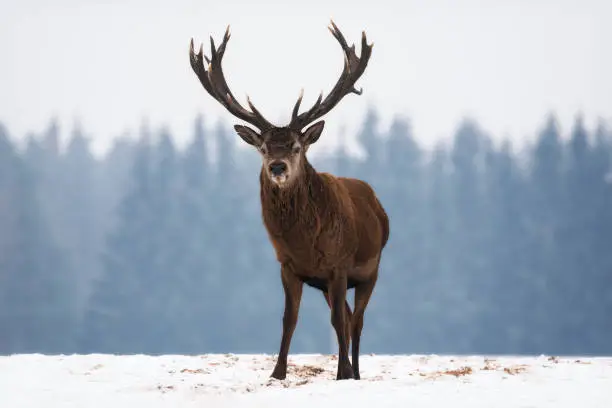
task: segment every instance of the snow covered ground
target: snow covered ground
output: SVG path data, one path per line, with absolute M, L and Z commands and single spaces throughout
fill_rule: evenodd
M 364 355 L 360 358 L 362 381 L 335 381 L 336 365 L 335 355 L 290 355 L 289 377 L 284 381 L 269 380 L 276 357 L 267 355 L 131 356 L 87 355 L 53 356 L 31 354 L 0 357 L 0 408 L 50 408 L 69 407 L 92 408 L 223 407 L 271 407 L 287 404 L 292 408 L 337 406 L 378 408 L 389 407 L 515 408 L 576 407 L 585 408 L 612 407 L 612 358 L 528 357 L 378 356 Z

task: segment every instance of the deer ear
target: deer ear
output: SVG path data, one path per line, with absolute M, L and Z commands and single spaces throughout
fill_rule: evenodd
M 247 143 L 253 146 L 258 147 L 262 145 L 262 139 L 260 134 L 254 130 L 249 127 L 241 125 L 235 125 L 234 128 L 238 135 Z
M 315 123 L 306 129 L 302 135 L 302 142 L 307 145 L 314 144 L 319 138 L 323 130 L 325 122 L 322 120 Z

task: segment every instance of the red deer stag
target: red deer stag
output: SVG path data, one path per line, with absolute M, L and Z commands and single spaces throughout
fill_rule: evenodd
M 235 131 L 247 143 L 255 147 L 262 156 L 262 166 L 259 177 L 263 221 L 279 262 L 285 302 L 279 355 L 271 377 L 278 379 L 286 379 L 288 351 L 297 322 L 304 283 L 323 292 L 331 311 L 331 323 L 336 332 L 339 349 L 337 379 L 359 379 L 359 348 L 365 310 L 377 281 L 381 255 L 389 236 L 388 216 L 370 185 L 361 180 L 317 172 L 308 161 L 306 153 L 310 145 L 318 140 L 323 130 L 324 120 L 319 121 L 304 129 L 308 125 L 331 110 L 343 97 L 351 93 L 362 94 L 354 85 L 366 68 L 372 50 L 363 31 L 360 57 L 356 56 L 354 44 L 350 47 L 332 20 L 329 29 L 340 44 L 344 54 L 344 68 L 338 81 L 324 100 L 322 93 L 309 111 L 298 114 L 304 90 L 294 106 L 289 126 L 278 127 L 267 121 L 246 96 L 250 111 L 240 105 L 227 85 L 221 64 L 230 35 L 228 27 L 221 43 L 217 49 L 211 36 L 211 59 L 202 54 L 202 45 L 198 53 L 194 53 L 193 38 L 190 45 L 190 64 L 206 91 L 232 114 L 256 127 L 258 131 L 244 125 L 234 125 Z M 347 290 L 355 288 L 355 305 L 352 313 L 346 298 Z M 352 366 L 347 352 L 352 337 Z M 207 70 L 202 60 L 207 61 Z

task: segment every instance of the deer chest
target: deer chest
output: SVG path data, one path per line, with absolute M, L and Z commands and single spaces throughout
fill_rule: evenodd
M 332 267 L 340 260 L 355 250 L 356 242 L 353 238 L 355 234 L 350 226 L 339 217 L 324 219 L 312 217 L 310 222 L 298 222 L 278 228 L 266 225 L 270 237 L 280 263 L 290 261 L 306 269 L 324 269 Z

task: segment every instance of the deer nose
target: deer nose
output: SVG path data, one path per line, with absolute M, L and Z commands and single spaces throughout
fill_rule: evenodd
M 274 176 L 278 176 L 282 174 L 286 171 L 287 167 L 285 163 L 281 161 L 274 161 L 276 162 L 272 162 L 269 166 L 270 171 Z

